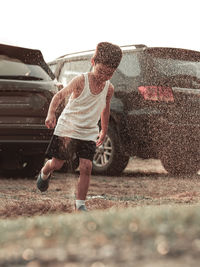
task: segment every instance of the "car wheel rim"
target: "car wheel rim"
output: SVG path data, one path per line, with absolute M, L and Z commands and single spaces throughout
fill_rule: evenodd
M 107 135 L 103 144 L 96 149 L 96 152 L 93 160 L 93 164 L 98 167 L 102 167 L 106 166 L 109 162 L 112 155 L 112 143 L 111 139 Z

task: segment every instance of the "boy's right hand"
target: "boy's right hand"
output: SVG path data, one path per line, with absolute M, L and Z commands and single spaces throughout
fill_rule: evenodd
M 56 123 L 56 116 L 54 115 L 48 115 L 45 121 L 45 124 L 48 129 L 51 129 L 55 127 Z

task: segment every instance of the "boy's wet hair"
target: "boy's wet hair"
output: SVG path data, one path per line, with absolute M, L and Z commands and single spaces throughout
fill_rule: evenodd
M 120 63 L 122 56 L 122 52 L 121 48 L 117 45 L 107 42 L 101 42 L 97 45 L 96 50 L 93 58 L 95 63 L 95 64 L 100 63 L 101 63 L 111 68 L 115 68 L 116 69 Z

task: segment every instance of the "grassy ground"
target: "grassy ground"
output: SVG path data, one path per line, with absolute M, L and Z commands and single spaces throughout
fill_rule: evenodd
M 115 208 L 105 211 L 95 211 L 85 214 L 57 214 L 46 216 L 37 216 L 30 218 L 20 218 L 13 220 L 0 220 L 0 266 L 26 266 L 30 267 L 49 266 L 55 267 L 60 266 L 69 267 L 82 266 L 101 267 L 106 266 L 110 267 L 119 266 L 155 266 L 153 267 L 162 266 L 197 266 L 200 259 L 200 205 L 192 205 L 188 206 L 179 204 L 179 206 L 173 205 L 154 206 L 130 208 L 121 210 Z
M 122 176 L 118 177 L 92 177 L 91 184 L 88 194 L 87 206 L 90 212 L 85 214 L 74 213 L 74 191 L 78 176 L 60 173 L 54 174 L 48 191 L 42 194 L 36 189 L 35 180 L 25 179 L 12 179 L 0 178 L 0 267 L 116 267 L 166 267 L 188 267 L 199 266 L 200 256 L 200 183 L 199 174 L 191 177 L 173 177 L 167 174 L 159 162 L 150 160 L 137 160 L 131 162 Z

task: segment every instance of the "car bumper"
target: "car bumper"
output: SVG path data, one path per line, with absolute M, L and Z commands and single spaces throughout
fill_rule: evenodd
M 46 128 L 45 126 L 41 125 L 4 125 L 0 125 L 0 154 L 5 153 L 20 152 L 24 154 L 44 153 L 48 145 L 53 132 L 53 131 Z
M 177 142 L 183 145 L 191 148 L 195 147 L 199 148 L 200 130 L 200 125 L 198 122 L 194 123 L 177 121 L 173 122 L 157 114 L 153 114 L 144 116 L 144 114 L 140 116 L 129 116 L 127 121 L 130 123 L 126 127 L 126 132 L 128 137 L 123 139 L 126 150 L 131 155 L 137 155 L 146 158 L 152 157 L 156 158 L 163 146 L 166 146 L 170 143 Z

